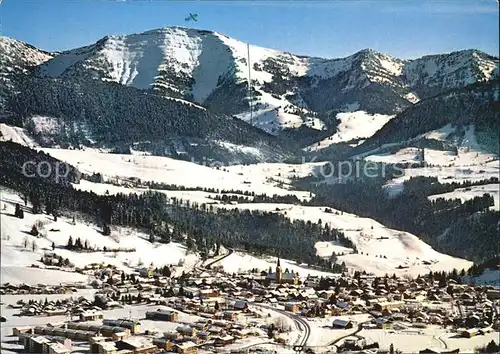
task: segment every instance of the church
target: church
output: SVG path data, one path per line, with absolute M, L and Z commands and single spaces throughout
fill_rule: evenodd
M 277 261 L 276 272 L 274 273 L 269 273 L 266 275 L 265 282 L 268 284 L 274 283 L 279 284 L 290 284 L 297 285 L 299 280 L 298 275 L 298 273 L 285 271 L 284 273 L 282 270 L 280 265 L 280 261 L 279 257 Z

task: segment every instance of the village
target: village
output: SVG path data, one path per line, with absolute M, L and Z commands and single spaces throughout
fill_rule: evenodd
M 438 275 L 412 278 L 392 276 L 378 277 L 362 272 L 334 274 L 330 277 L 309 276 L 301 278 L 296 272 L 282 269 L 279 258 L 274 269 L 258 270 L 228 274 L 214 261 L 176 276 L 175 266 L 157 268 L 153 265 L 138 268 L 130 274 L 112 267 L 91 265 L 83 271 L 92 281 L 55 286 L 3 284 L 0 288 L 2 299 L 2 349 L 20 352 L 57 354 L 74 353 L 125 354 L 164 353 L 247 353 L 255 351 L 274 353 L 398 353 L 465 353 L 475 346 L 465 343 L 476 340 L 484 346 L 498 337 L 500 328 L 498 318 L 500 291 L 490 286 L 472 286 Z M 414 345 L 410 349 L 401 338 L 413 338 Z

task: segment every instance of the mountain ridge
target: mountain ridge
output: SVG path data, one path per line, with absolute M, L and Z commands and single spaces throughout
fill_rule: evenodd
M 325 58 L 301 55 L 250 45 L 250 53 L 252 85 L 252 124 L 270 133 L 277 134 L 284 129 L 304 126 L 321 131 L 329 124 L 329 117 L 332 112 L 347 111 L 353 106 L 371 113 L 392 114 L 398 113 L 419 100 L 436 94 L 449 87 L 457 88 L 479 81 L 489 80 L 495 73 L 494 57 L 475 49 L 471 49 L 443 54 L 434 54 L 415 59 L 400 59 L 370 48 L 363 49 L 349 56 L 341 58 Z M 184 99 L 222 113 L 235 116 L 249 122 L 248 71 L 246 44 L 219 32 L 181 27 L 165 27 L 126 35 L 108 35 L 89 45 L 61 52 L 40 65 L 37 70 L 40 75 L 52 77 L 70 76 L 88 76 L 92 78 L 116 82 L 141 89 L 152 90 L 161 95 Z M 227 97 L 226 91 L 232 92 L 232 97 Z
M 200 111 L 184 117 L 175 113 L 176 119 L 194 119 L 208 130 L 204 132 L 193 130 L 193 121 L 186 122 L 187 129 L 173 130 L 174 135 L 181 131 L 195 137 L 214 136 L 214 130 L 203 124 L 205 114 L 238 118 L 272 135 L 279 135 L 286 131 L 282 139 L 312 143 L 334 135 L 340 127 L 339 112 L 365 111 L 368 116 L 386 115 L 388 122 L 416 104 L 444 93 L 495 79 L 499 73 L 496 57 L 474 49 L 425 56 L 417 59 L 400 59 L 370 48 L 363 49 L 347 57 L 331 59 L 301 55 L 250 45 L 250 63 L 247 63 L 247 44 L 218 32 L 180 27 L 166 27 L 127 35 L 108 35 L 90 45 L 55 53 L 43 51 L 26 43 L 0 36 L 0 44 L 14 49 L 1 52 L 0 115 L 20 124 L 28 124 L 31 115 L 47 116 L 85 126 L 93 125 L 102 134 L 101 120 L 113 125 L 127 122 L 155 136 L 131 134 L 140 141 L 158 137 L 148 121 L 138 121 L 146 117 L 155 116 L 154 121 L 170 120 L 161 124 L 167 129 L 174 121 L 156 115 L 158 111 L 173 112 L 186 112 L 182 105 L 190 105 Z M 67 103 L 34 104 L 46 100 L 50 95 L 54 101 L 60 98 L 52 93 L 42 97 L 26 91 L 38 89 L 44 91 L 46 86 L 58 92 L 66 85 L 79 85 L 101 93 L 97 96 L 85 95 L 91 106 L 95 104 L 103 119 L 89 108 L 79 113 Z M 146 97 L 151 94 L 166 100 L 146 99 L 157 110 L 154 114 L 146 107 L 141 110 L 132 109 L 138 116 L 121 119 L 112 112 L 106 112 L 104 105 L 111 97 L 102 84 L 109 85 L 112 95 Z M 239 144 L 246 130 L 245 126 L 235 127 L 239 139 L 233 140 L 233 135 L 220 132 L 215 135 L 229 138 L 228 142 Z M 248 73 L 250 69 L 252 82 L 250 96 L 248 88 Z M 172 105 L 166 110 L 157 105 Z M 60 104 L 68 106 L 59 111 Z M 39 106 L 43 106 L 48 110 L 40 111 Z M 428 118 L 413 116 L 416 120 Z M 255 135 L 247 130 L 249 136 Z M 138 91 L 124 90 L 130 88 Z

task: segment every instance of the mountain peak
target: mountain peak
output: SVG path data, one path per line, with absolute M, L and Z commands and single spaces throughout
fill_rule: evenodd
M 125 35 L 117 36 L 120 37 L 138 36 L 145 35 L 160 35 L 180 33 L 184 33 L 189 35 L 212 34 L 217 33 L 211 30 L 206 30 L 187 27 L 179 26 L 165 26 L 167 27 L 162 27 L 141 32 Z M 115 37 L 114 35 L 110 37 Z
M 365 48 L 355 53 L 354 55 L 358 55 L 375 56 L 386 56 L 390 57 L 390 55 L 383 53 L 371 48 Z

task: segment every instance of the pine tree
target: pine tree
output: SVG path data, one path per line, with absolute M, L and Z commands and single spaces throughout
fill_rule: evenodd
M 17 202 L 15 206 L 15 211 L 14 215 L 15 217 L 23 219 L 24 217 L 24 213 L 19 204 Z
M 67 249 L 72 250 L 74 246 L 73 243 L 72 235 L 71 237 L 70 235 L 68 241 L 67 245 Z
M 104 224 L 103 229 L 103 235 L 108 236 L 111 234 L 111 228 L 106 224 Z
M 39 232 L 36 226 L 37 225 L 33 225 L 31 230 L 30 233 L 30 234 L 34 236 L 38 236 L 39 234 Z

